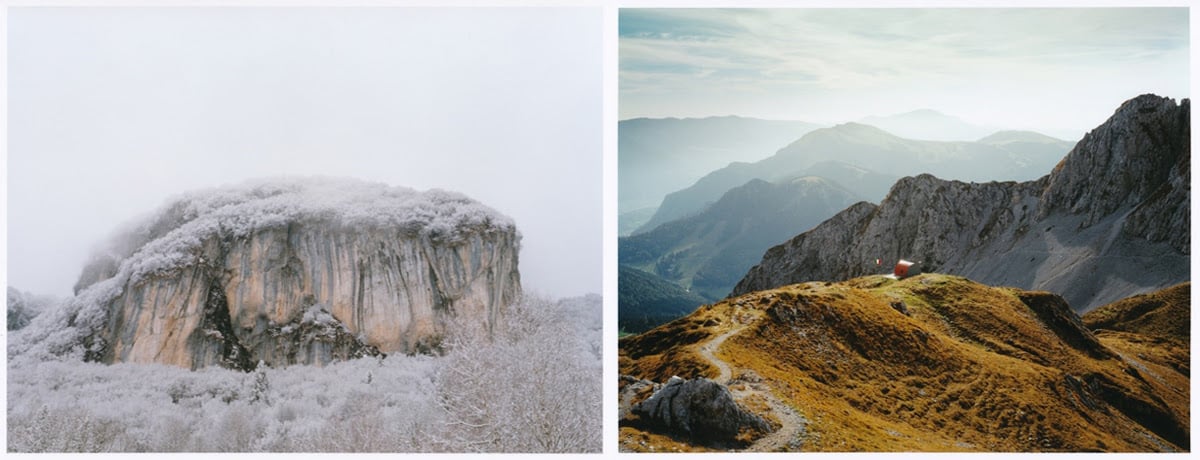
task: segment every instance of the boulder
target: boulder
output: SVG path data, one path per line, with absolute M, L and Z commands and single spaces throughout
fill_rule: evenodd
M 729 445 L 738 443 L 738 436 L 745 431 L 764 433 L 772 431 L 769 423 L 762 418 L 743 409 L 737 405 L 728 389 L 715 381 L 703 378 L 692 380 L 673 377 L 649 398 L 633 407 L 632 413 L 638 416 L 649 425 L 670 433 L 687 438 L 695 442 L 711 445 Z

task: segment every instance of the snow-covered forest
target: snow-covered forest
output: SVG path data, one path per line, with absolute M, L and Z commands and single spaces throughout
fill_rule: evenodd
M 211 367 L 194 371 L 163 365 L 86 363 L 71 355 L 21 354 L 12 345 L 22 334 L 11 335 L 8 360 L 8 451 L 13 452 L 189 451 L 194 452 L 597 452 L 601 451 L 601 297 L 593 295 L 556 301 L 527 293 L 522 300 L 508 307 L 504 321 L 490 334 L 468 324 L 455 324 L 446 339 L 444 356 L 392 355 L 382 358 L 370 357 L 322 366 L 261 367 L 249 373 Z M 18 304 L 24 314 L 41 312 Z

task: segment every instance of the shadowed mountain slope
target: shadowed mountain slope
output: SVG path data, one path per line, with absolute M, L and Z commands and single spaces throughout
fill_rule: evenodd
M 856 123 L 848 123 L 832 127 L 814 130 L 785 147 L 772 156 L 753 163 L 733 163 L 706 175 L 687 188 L 668 194 L 651 219 L 634 233 L 648 231 L 664 223 L 697 212 L 732 188 L 756 178 L 770 181 L 799 174 L 820 175 L 824 173 L 807 170 L 824 162 L 839 162 L 870 171 L 881 172 L 893 177 L 930 173 L 940 177 L 967 181 L 1028 180 L 1041 176 L 1060 160 L 1070 147 L 1067 143 L 933 141 L 906 139 L 872 126 Z M 869 192 L 881 184 L 877 181 L 854 182 L 847 181 L 840 184 L 871 200 L 879 200 Z M 882 183 L 885 188 L 893 182 L 889 180 Z
M 717 299 L 726 296 L 738 280 L 760 257 L 763 251 L 803 229 L 811 228 L 859 198 L 849 191 L 826 179 L 809 176 L 790 179 L 775 183 L 753 180 L 728 192 L 717 202 L 698 214 L 662 225 L 652 231 L 621 238 L 619 242 L 619 262 L 657 275 L 709 299 Z
M 641 332 L 689 313 L 709 300 L 697 295 L 655 275 L 621 264 L 619 271 L 618 325 L 620 330 L 628 332 Z
M 737 161 L 754 161 L 764 158 L 820 125 L 796 121 L 766 120 L 733 116 L 699 118 L 665 118 L 661 119 L 641 118 L 623 120 L 618 123 L 619 178 L 618 191 L 619 208 L 622 213 L 637 209 L 658 206 L 667 193 L 684 187 L 711 171 Z

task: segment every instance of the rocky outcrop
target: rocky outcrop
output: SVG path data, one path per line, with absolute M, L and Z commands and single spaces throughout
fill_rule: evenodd
M 858 203 L 811 230 L 767 251 L 760 263 L 749 271 L 733 291 L 733 295 L 806 281 L 836 281 L 887 270 L 897 259 L 919 260 L 926 270 L 957 274 L 987 283 L 1056 292 L 1082 312 L 1124 297 L 1176 284 L 1190 278 L 1190 104 L 1148 94 L 1126 102 L 1101 126 L 1088 133 L 1050 174 L 1035 181 L 974 183 L 941 180 L 928 174 L 900 179 L 880 205 Z M 876 266 L 876 259 L 883 259 L 885 267 Z
M 1082 216 L 1081 227 L 1089 227 L 1120 210 L 1134 209 L 1137 222 L 1127 232 L 1135 236 L 1147 236 L 1154 232 L 1157 241 L 1166 241 L 1182 252 L 1187 253 L 1190 232 L 1178 230 L 1188 226 L 1190 179 L 1190 102 L 1185 99 L 1179 106 L 1172 99 L 1145 95 L 1127 102 L 1106 122 L 1086 135 L 1048 178 L 1048 183 L 1040 199 L 1039 218 L 1059 212 Z M 1180 236 L 1171 238 L 1165 230 Z M 1177 218 L 1181 210 L 1183 219 Z
M 307 179 L 258 182 L 189 194 L 174 201 L 155 217 L 126 231 L 82 273 L 72 325 L 78 316 L 90 318 L 82 334 L 88 358 L 104 362 L 155 362 L 193 368 L 216 364 L 247 370 L 260 361 L 269 365 L 317 364 L 369 354 L 426 352 L 436 349 L 448 321 L 454 316 L 489 326 L 496 324 L 501 307 L 521 294 L 516 262 L 520 238 L 511 220 L 462 195 L 437 190 L 425 192 L 347 180 Z
M 739 433 L 748 432 L 766 433 L 771 431 L 770 424 L 758 416 L 744 410 L 735 403 L 729 390 L 717 382 L 704 378 L 689 380 L 673 377 L 646 400 L 632 407 L 632 413 L 653 426 L 703 444 L 712 445 L 727 445 L 736 444 Z

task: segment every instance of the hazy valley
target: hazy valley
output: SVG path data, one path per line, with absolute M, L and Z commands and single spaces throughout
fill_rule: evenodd
M 1071 148 L 1071 143 L 1027 131 L 997 131 L 973 141 L 920 140 L 903 138 L 874 127 L 858 123 L 846 123 L 832 127 L 814 129 L 773 149 L 776 153 L 754 162 L 735 161 L 708 173 L 689 186 L 662 196 L 660 206 L 633 210 L 623 215 L 621 225 L 631 233 L 619 239 L 619 262 L 672 283 L 709 301 L 727 296 L 750 267 L 757 263 L 767 249 L 832 217 L 858 201 L 881 202 L 902 176 L 932 172 L 939 176 L 971 181 L 1034 180 L 1053 168 Z M 928 110 L 890 117 L 873 117 L 875 121 L 901 126 L 911 133 L 943 132 L 950 136 L 976 135 L 979 129 L 958 119 Z M 621 311 L 653 310 L 657 307 L 632 292 L 625 292 Z M 622 143 L 652 145 L 659 137 L 636 131 L 622 136 Z M 648 146 L 621 152 L 622 164 L 632 168 L 636 161 L 625 157 L 643 155 Z M 628 217 L 646 221 L 632 230 Z M 652 126 L 645 120 L 639 120 L 645 132 Z M 645 142 L 627 138 L 639 135 L 647 136 Z M 685 159 L 675 159 L 676 166 L 689 162 Z M 645 174 L 631 168 L 628 174 Z

